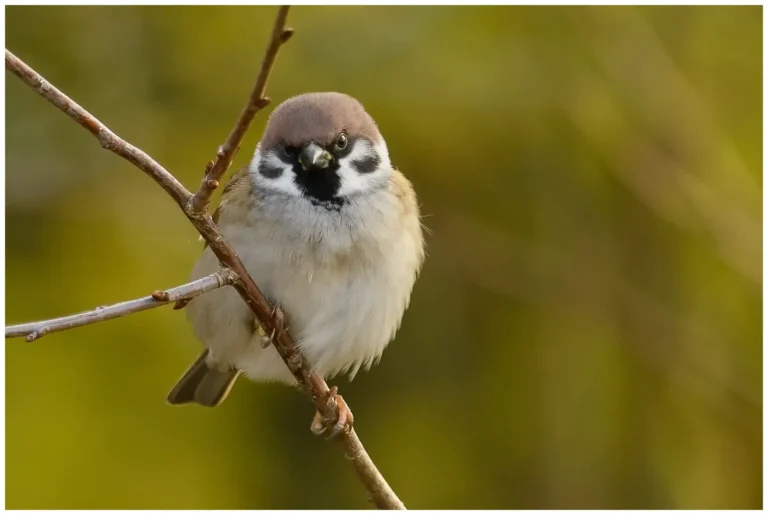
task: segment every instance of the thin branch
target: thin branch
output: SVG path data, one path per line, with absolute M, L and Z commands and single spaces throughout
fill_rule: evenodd
M 187 202 L 192 195 L 178 180 L 160 165 L 141 150 L 121 139 L 92 115 L 53 86 L 25 63 L 6 49 L 6 68 L 13 73 L 43 97 L 65 113 L 96 137 L 103 148 L 111 151 L 130 162 L 152 178 L 170 195 L 182 206 Z
M 108 306 L 97 307 L 93 310 L 59 318 L 5 327 L 5 338 L 24 337 L 27 342 L 33 341 L 47 334 L 92 324 L 159 307 L 182 299 L 187 300 L 202 294 L 235 283 L 236 275 L 227 269 L 223 269 L 218 272 L 190 283 L 167 290 L 156 291 L 150 296 L 145 297 Z
M 269 44 L 265 53 L 257 80 L 248 102 L 231 132 L 226 142 L 218 148 L 216 160 L 207 164 L 205 176 L 198 191 L 190 201 L 189 212 L 197 214 L 201 214 L 207 207 L 213 193 L 218 186 L 223 176 L 229 168 L 256 113 L 268 105 L 271 100 L 265 96 L 267 83 L 281 46 L 289 40 L 293 33 L 293 29 L 285 28 L 289 6 L 281 6 L 275 20 Z
M 171 174 L 142 151 L 118 137 L 97 119 L 49 83 L 6 49 L 6 67 L 41 95 L 94 135 L 103 147 L 134 164 L 159 184 L 177 203 L 223 265 L 239 277 L 233 284 L 242 298 L 254 313 L 267 334 L 273 334 L 272 342 L 299 384 L 325 420 L 340 420 L 339 404 L 323 379 L 313 371 L 310 365 L 297 349 L 293 341 L 281 323 L 282 317 L 278 310 L 273 310 L 247 271 L 232 247 L 225 240 L 205 208 L 199 213 L 189 201 L 192 196 Z M 371 500 L 379 509 L 406 509 L 403 504 L 383 478 L 365 450 L 350 424 L 336 438 L 341 444 L 370 495 Z M 276 26 L 281 26 L 280 16 L 288 13 L 281 9 Z M 247 124 L 243 129 L 237 128 L 232 132 L 245 131 Z M 206 168 L 213 172 L 213 164 Z M 263 80 L 266 85 L 267 69 Z M 284 34 L 283 41 L 288 39 Z
M 352 429 L 352 431 L 343 441 L 345 455 L 351 462 L 360 480 L 368 491 L 370 495 L 370 498 L 377 508 L 391 510 L 406 510 L 405 506 L 392 489 L 378 470 L 359 439 Z

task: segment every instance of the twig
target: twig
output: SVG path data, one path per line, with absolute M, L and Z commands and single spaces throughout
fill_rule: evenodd
M 349 435 L 342 435 L 345 455 L 351 462 L 360 480 L 368 491 L 370 495 L 370 498 L 377 508 L 391 510 L 406 510 L 405 506 L 385 480 L 371 459 L 361 442 L 352 429 Z
M 267 334 L 274 334 L 273 344 L 299 384 L 326 420 L 339 420 L 339 408 L 337 402 L 329 402 L 329 389 L 324 379 L 316 374 L 306 360 L 298 351 L 292 339 L 282 326 L 279 318 L 269 305 L 231 246 L 226 242 L 206 210 L 199 212 L 189 202 L 192 196 L 170 173 L 146 154 L 117 136 L 98 120 L 49 83 L 45 79 L 6 49 L 6 67 L 41 95 L 94 135 L 104 148 L 131 162 L 158 183 L 178 204 L 223 265 L 236 274 L 238 278 L 233 285 L 246 303 L 252 310 Z M 381 474 L 365 451 L 353 428 L 349 426 L 336 437 L 369 493 L 372 502 L 380 509 L 406 509 Z M 264 84 L 271 68 L 271 63 L 265 72 Z M 279 16 L 275 26 L 282 26 L 280 20 Z M 214 171 L 212 164 L 207 168 Z M 281 10 L 282 17 L 287 12 Z
M 197 214 L 201 214 L 207 207 L 213 193 L 218 186 L 223 176 L 229 168 L 256 113 L 269 104 L 271 99 L 264 97 L 268 80 L 281 46 L 289 40 L 293 33 L 293 29 L 285 28 L 289 6 L 281 6 L 275 20 L 269 44 L 265 53 L 257 80 L 248 102 L 231 132 L 226 142 L 218 148 L 216 160 L 207 164 L 205 176 L 199 189 L 190 201 L 189 212 Z
M 179 205 L 183 206 L 191 196 L 190 192 L 171 174 L 141 150 L 121 139 L 92 115 L 49 83 L 40 75 L 6 49 L 6 68 L 12 72 L 44 98 L 63 111 L 97 138 L 102 147 L 115 153 L 133 164 L 156 181 L 166 192 L 174 198 Z
M 227 269 L 223 269 L 218 272 L 190 283 L 167 290 L 156 291 L 150 296 L 145 297 L 108 306 L 97 307 L 93 310 L 59 318 L 5 327 L 5 338 L 24 337 L 27 342 L 33 341 L 47 334 L 92 324 L 155 308 L 183 299 L 190 299 L 202 294 L 234 283 L 237 277 Z

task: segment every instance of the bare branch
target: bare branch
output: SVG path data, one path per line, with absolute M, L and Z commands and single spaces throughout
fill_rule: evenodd
M 27 342 L 33 341 L 47 334 L 92 324 L 159 307 L 182 299 L 187 300 L 202 294 L 235 283 L 236 275 L 227 269 L 223 269 L 216 273 L 181 286 L 162 291 L 156 291 L 150 296 L 145 297 L 108 306 L 97 307 L 93 310 L 59 318 L 5 327 L 5 338 L 24 337 Z
M 213 193 L 218 186 L 223 176 L 229 168 L 256 113 L 269 104 L 271 99 L 264 97 L 268 80 L 281 46 L 290 39 L 294 30 L 285 28 L 289 6 L 281 6 L 275 20 L 269 44 L 265 53 L 257 80 L 248 102 L 231 132 L 227 140 L 218 150 L 215 162 L 206 166 L 206 173 L 199 189 L 191 200 L 188 209 L 192 214 L 201 214 L 207 207 Z
M 49 83 L 44 78 L 6 49 L 6 68 L 12 72 L 44 98 L 66 113 L 70 117 L 96 137 L 103 148 L 111 151 L 130 162 L 152 178 L 183 207 L 191 196 L 190 192 L 172 175 L 144 152 L 121 139 L 92 115 Z
M 254 313 L 267 334 L 273 335 L 272 342 L 301 387 L 325 420 L 338 421 L 341 417 L 340 403 L 344 408 L 346 420 L 352 421 L 352 415 L 341 397 L 331 393 L 324 379 L 316 374 L 304 357 L 300 354 L 288 333 L 282 326 L 279 310 L 273 310 L 247 271 L 232 247 L 226 242 L 205 208 L 211 193 L 201 193 L 203 207 L 200 211 L 190 202 L 192 195 L 165 169 L 142 151 L 118 137 L 102 123 L 52 85 L 6 49 L 6 67 L 41 95 L 94 135 L 103 147 L 134 164 L 159 184 L 176 202 L 207 243 L 223 266 L 231 270 L 238 278 L 233 284 L 242 298 Z M 380 509 L 406 509 L 381 475 L 364 449 L 351 424 L 345 424 L 344 429 L 336 436 L 369 493 L 371 501 Z M 221 152 L 217 160 L 225 164 L 213 165 L 205 168 L 210 171 L 201 190 L 208 188 L 212 192 L 226 169 L 253 116 L 263 106 L 257 101 L 249 104 L 230 138 L 234 146 Z M 252 98 L 261 99 L 278 47 L 289 38 L 293 31 L 283 29 L 287 10 L 284 6 L 279 12 L 270 46 L 275 44 L 275 34 L 281 34 L 273 55 L 268 51 Z
M 372 502 L 380 509 L 399 510 L 406 510 L 405 506 L 388 484 L 374 464 L 361 442 L 353 432 L 350 436 L 344 443 L 344 448 L 345 456 L 351 461 L 360 480 L 363 484 L 370 494 Z

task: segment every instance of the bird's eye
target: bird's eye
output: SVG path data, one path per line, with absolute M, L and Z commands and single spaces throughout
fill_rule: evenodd
M 348 139 L 346 134 L 342 132 L 337 137 L 335 142 L 335 146 L 336 150 L 341 151 L 347 148 L 348 144 Z

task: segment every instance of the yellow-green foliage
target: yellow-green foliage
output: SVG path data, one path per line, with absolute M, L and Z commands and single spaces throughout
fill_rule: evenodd
M 761 7 L 296 7 L 289 18 L 297 34 L 282 51 L 267 92 L 275 103 L 300 92 L 338 89 L 361 99 L 381 126 L 395 164 L 414 181 L 429 229 L 428 259 L 401 331 L 378 367 L 351 383 L 336 381 L 354 411 L 361 438 L 386 477 L 410 508 L 757 508 L 761 506 L 761 143 Z M 34 344 L 6 341 L 6 488 L 8 508 L 364 508 L 366 495 L 337 447 L 310 435 L 311 406 L 302 395 L 286 387 L 240 383 L 220 410 L 166 407 L 164 396 L 199 350 L 182 313 L 166 308 L 46 337 Z M 132 166 L 103 150 L 89 135 L 6 72 L 6 316 L 9 323 L 67 314 L 181 284 L 201 248 L 194 230 L 162 190 Z M 9 7 L 6 16 L 7 47 L 125 138 L 143 148 L 192 189 L 229 131 L 252 88 L 275 11 L 269 7 Z M 248 161 L 267 118 L 259 114 L 234 165 Z

